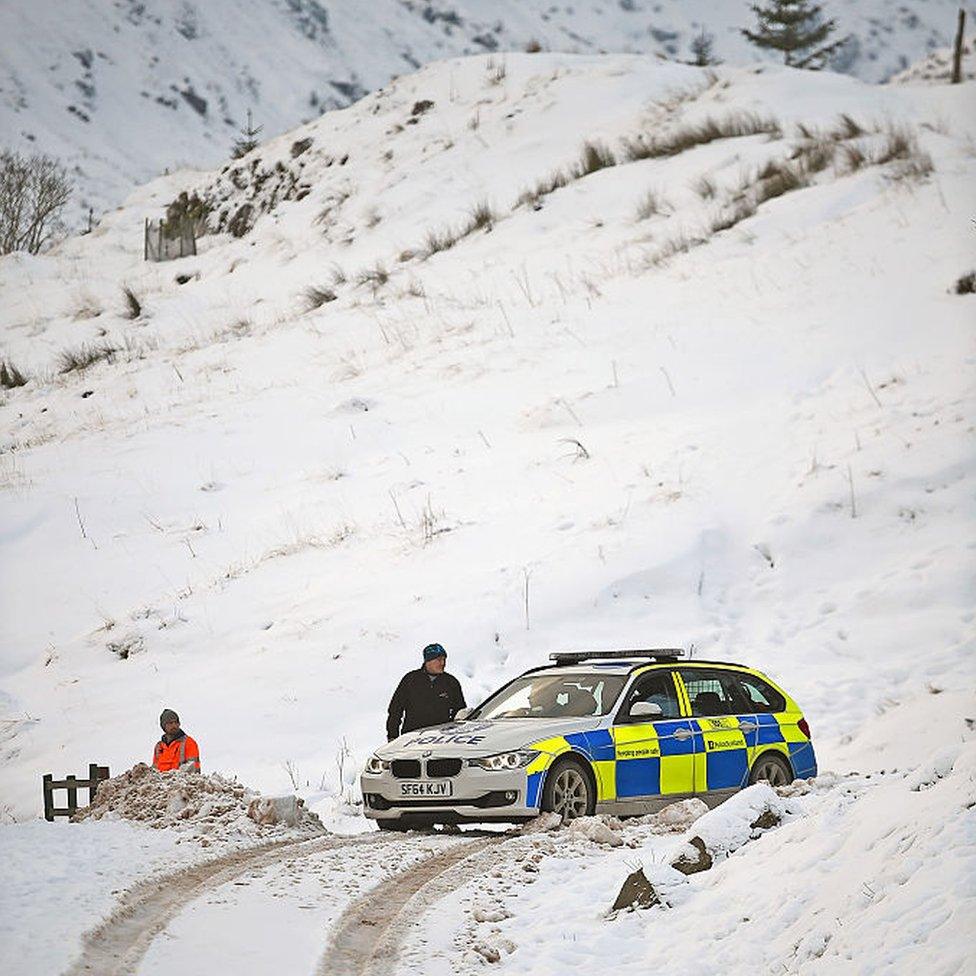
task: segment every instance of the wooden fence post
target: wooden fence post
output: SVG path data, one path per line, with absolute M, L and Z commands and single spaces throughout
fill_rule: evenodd
M 961 63 L 966 13 L 964 8 L 960 7 L 958 14 L 958 24 L 957 33 L 955 39 L 951 83 L 956 84 L 960 83 L 962 79 Z
M 72 815 L 77 809 L 77 781 L 75 775 L 69 775 L 65 777 L 68 797 L 67 807 Z
M 53 790 L 51 786 L 53 778 L 53 774 L 45 774 L 43 777 L 43 787 L 44 815 L 46 820 L 50 822 L 54 822 L 53 805 Z

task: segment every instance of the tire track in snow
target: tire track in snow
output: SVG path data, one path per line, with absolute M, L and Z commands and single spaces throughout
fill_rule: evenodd
M 391 976 L 395 971 L 403 937 L 407 932 L 435 902 L 485 869 L 485 861 L 496 860 L 496 851 L 489 849 L 498 847 L 511 837 L 496 835 L 460 843 L 406 870 L 377 886 L 347 909 L 338 921 L 329 947 L 317 966 L 316 976 Z M 488 849 L 487 857 L 477 857 Z
M 152 878 L 138 884 L 126 892 L 111 915 L 83 937 L 83 949 L 80 956 L 66 972 L 66 976 L 130 976 L 135 972 L 154 939 L 189 904 L 209 891 L 233 880 L 247 871 L 267 867 L 283 860 L 347 847 L 368 844 L 382 847 L 399 838 L 369 834 L 352 837 L 329 836 L 279 841 L 236 851 L 203 863 L 190 866 L 170 875 Z

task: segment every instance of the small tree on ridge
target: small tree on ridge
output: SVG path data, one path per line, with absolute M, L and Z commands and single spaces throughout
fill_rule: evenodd
M 847 41 L 847 37 L 829 43 L 825 43 L 836 28 L 836 21 L 822 18 L 822 7 L 804 0 L 768 0 L 767 6 L 751 5 L 757 19 L 756 30 L 742 29 L 742 34 L 752 43 L 761 49 L 772 49 L 783 52 L 785 65 L 801 68 L 820 69 L 834 52 Z

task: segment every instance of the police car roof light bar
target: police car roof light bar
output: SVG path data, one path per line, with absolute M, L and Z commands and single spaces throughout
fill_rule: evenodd
M 680 648 L 660 648 L 658 649 L 603 650 L 594 650 L 550 653 L 549 658 L 558 665 L 578 663 L 590 660 L 625 659 L 641 658 L 662 661 L 673 661 L 685 656 L 685 651 Z

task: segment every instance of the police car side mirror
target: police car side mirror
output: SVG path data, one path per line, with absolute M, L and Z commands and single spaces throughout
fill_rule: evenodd
M 456 721 L 463 721 L 472 713 L 473 709 L 471 708 L 462 708 L 455 714 L 454 719 Z
M 659 717 L 663 715 L 663 711 L 660 705 L 656 703 L 641 701 L 637 701 L 631 708 L 629 714 L 629 718 L 644 718 Z

